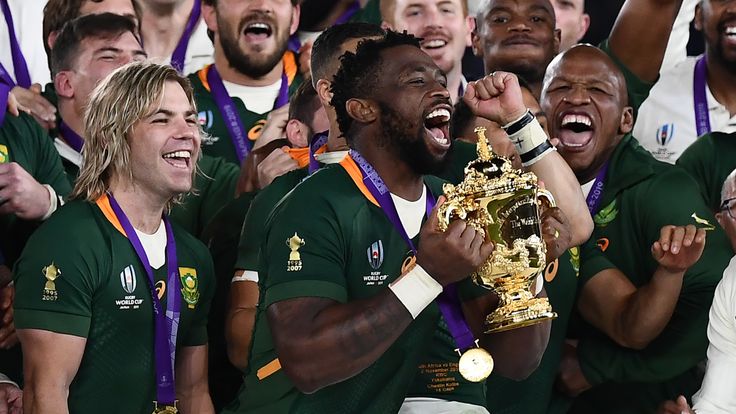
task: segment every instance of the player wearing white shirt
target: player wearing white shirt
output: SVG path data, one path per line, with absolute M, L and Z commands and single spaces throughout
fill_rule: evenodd
M 656 158 L 673 164 L 682 152 L 701 135 L 709 131 L 736 132 L 736 86 L 736 20 L 733 15 L 733 3 L 714 0 L 702 0 L 695 9 L 695 25 L 703 34 L 706 41 L 706 53 L 701 57 L 688 58 L 668 70 L 663 71 L 660 79 L 651 91 L 649 97 L 640 108 L 633 134 L 646 149 L 653 153 Z
M 47 0 L 25 0 L 21 1 L 9 0 L 0 0 L 7 1 L 15 30 L 15 34 L 27 65 L 31 81 L 42 85 L 51 81 L 46 52 L 43 47 L 42 32 L 42 21 L 39 17 L 43 15 L 43 9 Z M 13 79 L 17 82 L 17 76 L 12 58 L 9 33 L 5 15 L 0 7 L 0 62 Z

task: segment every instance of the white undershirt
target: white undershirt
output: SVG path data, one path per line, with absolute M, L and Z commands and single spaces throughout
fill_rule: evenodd
M 158 269 L 165 264 L 166 257 L 165 256 L 165 250 L 167 241 L 167 237 L 164 224 L 163 226 L 163 219 L 158 228 L 154 234 L 146 234 L 136 229 L 135 230 L 137 234 L 151 266 L 155 269 Z
M 414 201 L 409 201 L 395 195 L 391 194 L 392 199 L 396 207 L 397 212 L 402 223 L 409 237 L 413 238 L 418 235 L 421 228 L 422 222 L 426 214 L 426 201 L 427 193 L 425 184 L 422 190 L 422 194 L 418 200 Z
M 82 155 L 75 150 L 64 141 L 59 138 L 54 138 L 54 145 L 57 151 L 62 158 L 67 160 L 77 166 L 81 168 L 81 164 L 83 159 Z
M 223 80 L 223 83 L 230 97 L 238 98 L 244 103 L 246 108 L 250 111 L 259 114 L 263 114 L 273 110 L 275 100 L 277 99 L 281 85 L 281 79 L 271 85 L 254 87 L 240 85 Z

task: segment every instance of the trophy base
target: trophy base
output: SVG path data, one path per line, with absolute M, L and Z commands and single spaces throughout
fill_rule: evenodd
M 492 333 L 496 333 L 528 326 L 532 325 L 556 318 L 557 314 L 553 312 L 550 304 L 547 298 L 533 298 L 533 299 L 521 301 L 514 301 L 498 308 L 486 318 L 486 334 Z

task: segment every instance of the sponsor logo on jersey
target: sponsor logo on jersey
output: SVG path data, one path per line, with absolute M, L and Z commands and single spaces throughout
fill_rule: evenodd
M 3 145 L 0 145 L 0 164 L 9 162 L 9 152 L 7 146 Z
M 615 200 L 599 211 L 593 218 L 594 222 L 597 226 L 604 227 L 616 219 L 618 212 L 616 205 L 616 200 Z
M 260 136 L 265 125 L 266 125 L 267 121 L 266 119 L 260 119 L 254 124 L 248 132 L 248 139 L 252 141 L 256 141 Z
M 608 249 L 610 242 L 608 238 L 599 238 L 596 243 L 598 248 L 603 252 L 604 252 Z
M 547 283 L 552 282 L 555 278 L 558 272 L 559 264 L 559 259 L 555 259 L 554 261 L 548 264 L 545 270 L 545 273 L 544 278 Z
M 384 258 L 384 253 L 382 241 L 378 240 L 371 245 L 367 250 L 368 260 L 370 265 L 374 270 L 378 270 L 382 266 Z
M 220 138 L 209 134 L 203 134 L 201 138 L 201 145 L 208 146 L 214 145 L 215 143 L 219 141 Z
M 55 281 L 62 273 L 60 268 L 59 268 L 52 262 L 50 265 L 46 266 L 42 269 L 42 273 L 46 280 L 42 296 L 42 301 L 56 301 L 58 298 L 58 293 L 55 285 Z
M 665 124 L 658 128 L 656 138 L 656 142 L 661 146 L 667 146 L 670 142 L 674 136 L 675 128 L 674 123 Z
M 194 309 L 200 297 L 200 294 L 198 288 L 198 281 L 196 269 L 184 267 L 180 267 L 179 270 L 180 279 L 182 287 L 181 292 L 184 300 L 190 309 Z
M 159 300 L 163 300 L 162 299 L 166 291 L 166 282 L 163 280 L 159 280 L 161 281 L 157 281 L 154 288 L 155 288 L 156 293 Z
M 287 272 L 300 271 L 302 268 L 303 264 L 300 256 L 299 249 L 306 244 L 305 240 L 301 239 L 295 231 L 294 235 L 286 240 L 286 244 L 290 250 L 289 258 L 287 264 Z
M 198 121 L 201 127 L 208 130 L 212 128 L 213 122 L 213 113 L 210 109 L 206 111 L 202 111 L 198 113 Z
M 129 294 L 133 294 L 135 290 L 137 285 L 136 274 L 134 269 L 132 265 L 130 265 L 123 269 L 123 270 L 120 274 L 120 280 L 124 291 Z

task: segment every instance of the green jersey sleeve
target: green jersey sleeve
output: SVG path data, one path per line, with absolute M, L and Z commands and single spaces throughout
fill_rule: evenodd
M 294 191 L 282 201 L 270 217 L 266 226 L 266 235 L 262 248 L 264 258 L 261 271 L 265 268 L 267 275 L 265 285 L 265 306 L 280 301 L 297 297 L 307 297 L 311 296 L 328 298 L 341 302 L 347 301 L 347 293 L 344 257 L 348 254 L 345 240 L 349 240 L 350 235 L 343 235 L 333 206 L 323 197 L 310 191 L 299 191 L 297 197 Z
M 598 244 L 599 242 L 591 238 L 582 245 L 580 247 L 580 256 L 579 285 L 578 289 L 582 289 L 582 286 L 595 276 L 606 269 L 615 268 L 614 266 L 601 250 L 601 246 Z M 601 241 L 600 243 L 604 243 L 606 241 Z
M 714 132 L 705 135 L 698 139 L 686 149 L 677 161 L 677 165 L 686 170 L 695 180 L 699 186 L 707 204 L 712 211 L 717 211 L 720 205 L 722 186 L 726 178 L 736 166 L 736 143 L 732 134 Z
M 15 324 L 17 329 L 38 329 L 84 337 L 88 335 L 92 313 L 92 303 L 99 284 L 99 275 L 109 274 L 109 259 L 99 254 L 99 246 L 104 246 L 106 242 L 95 233 L 82 231 L 78 228 L 68 228 L 66 219 L 72 212 L 65 208 L 55 214 L 32 235 L 16 265 L 14 272 L 16 293 L 15 300 Z M 73 208 L 79 210 L 78 204 Z
M 279 201 L 295 187 L 307 174 L 306 169 L 298 169 L 278 177 L 268 186 L 259 192 L 252 202 L 245 219 L 241 233 L 238 249 L 238 257 L 235 265 L 235 269 L 254 271 L 258 270 L 260 248 L 263 241 L 266 221 L 272 211 Z
M 666 329 L 643 350 L 639 351 L 620 347 L 608 338 L 596 337 L 581 339 L 578 348 L 578 354 L 582 370 L 591 384 L 632 381 L 643 382 L 653 382 L 666 380 L 684 372 L 704 359 L 708 341 L 706 335 L 709 310 L 715 288 L 732 255 L 728 242 L 717 224 L 715 228 L 708 232 L 706 245 L 701 259 L 687 271 L 678 303 Z M 697 185 L 688 175 L 678 168 L 673 168 L 659 174 L 647 190 L 648 198 L 657 202 L 655 206 L 642 207 L 638 218 L 633 218 L 644 230 L 647 239 L 645 243 L 650 245 L 659 238 L 660 230 L 665 225 L 679 225 L 694 224 L 699 227 L 707 225 L 695 221 L 695 216 L 710 223 L 716 222 L 700 195 Z

